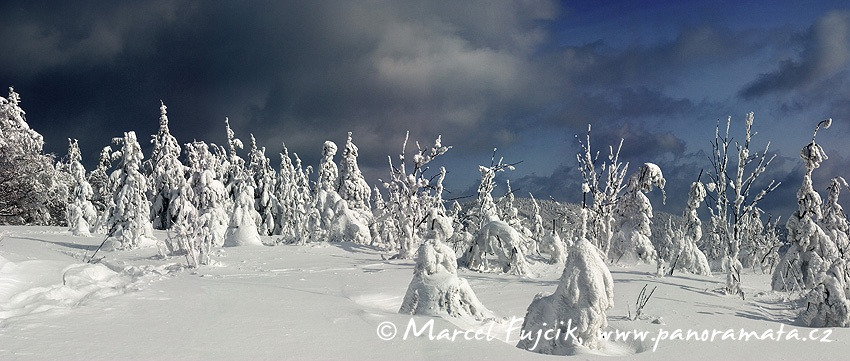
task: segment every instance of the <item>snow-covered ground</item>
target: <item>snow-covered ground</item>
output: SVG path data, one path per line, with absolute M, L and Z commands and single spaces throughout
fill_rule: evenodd
M 103 261 L 93 265 L 82 262 L 102 242 L 102 235 L 89 238 L 73 237 L 65 229 L 46 227 L 0 227 L 4 235 L 0 242 L 0 360 L 257 360 L 261 359 L 322 360 L 355 359 L 384 360 L 417 359 L 464 359 L 521 360 L 554 358 L 516 348 L 524 313 L 537 292 L 553 292 L 564 266 L 531 262 L 533 277 L 476 273 L 461 268 L 457 275 L 466 278 L 482 303 L 498 316 L 498 320 L 482 322 L 439 317 L 401 315 L 398 311 L 413 273 L 414 261 L 384 260 L 377 249 L 345 243 L 292 246 L 224 248 L 213 252 L 213 265 L 190 271 L 182 258 L 159 259 L 155 248 L 97 253 Z M 797 296 L 769 291 L 770 276 L 749 270 L 743 277 L 746 300 L 719 293 L 726 281 L 722 276 L 706 277 L 676 273 L 673 277 L 656 278 L 654 264 L 627 268 L 613 267 L 615 307 L 608 312 L 609 330 L 646 332 L 644 341 L 606 340 L 602 351 L 569 357 L 580 359 L 610 359 L 610 355 L 622 355 L 623 359 L 700 360 L 793 360 L 830 359 L 850 353 L 850 329 L 810 329 L 795 324 Z M 644 284 L 655 291 L 638 320 L 629 319 L 635 312 L 635 302 Z M 748 341 L 742 340 L 741 330 L 751 334 Z M 157 231 L 154 235 L 163 240 L 165 233 Z

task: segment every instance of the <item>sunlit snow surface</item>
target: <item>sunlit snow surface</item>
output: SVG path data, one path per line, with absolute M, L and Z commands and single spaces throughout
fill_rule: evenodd
M 160 259 L 155 248 L 127 251 L 98 253 L 100 264 L 88 265 L 81 260 L 92 254 L 103 238 L 100 234 L 90 238 L 72 237 L 65 229 L 44 227 L 0 227 L 7 234 L 0 241 L 0 360 L 324 360 L 479 359 L 506 360 L 553 359 L 516 348 L 522 316 L 537 292 L 554 292 L 563 266 L 546 264 L 543 257 L 531 259 L 533 278 L 458 270 L 460 277 L 466 278 L 482 303 L 497 315 L 497 321 L 476 321 L 439 317 L 402 315 L 397 312 L 413 273 L 413 261 L 385 261 L 377 249 L 345 243 L 292 246 L 226 248 L 213 253 L 213 265 L 188 271 L 185 258 Z M 813 329 L 794 325 L 797 295 L 769 292 L 769 276 L 750 270 L 743 278 L 747 300 L 719 294 L 725 279 L 675 273 L 674 277 L 655 278 L 653 264 L 628 268 L 611 268 L 615 286 L 615 308 L 608 312 L 609 331 L 649 331 L 645 341 L 605 341 L 601 351 L 584 350 L 581 356 L 563 356 L 570 359 L 712 360 L 825 359 L 850 352 L 848 329 Z M 644 318 L 633 321 L 627 317 L 635 312 L 635 301 L 642 286 L 658 287 L 644 310 Z M 742 327 L 746 332 L 782 334 L 779 340 L 723 340 L 723 332 L 733 329 L 737 337 Z M 717 331 L 714 341 L 652 340 L 662 334 L 674 339 L 674 331 L 703 333 Z M 427 327 L 432 320 L 433 335 L 455 334 L 455 340 L 429 339 Z M 417 337 L 409 328 L 410 324 L 426 331 Z M 788 333 L 795 329 L 797 341 Z M 825 334 L 831 342 L 820 342 Z

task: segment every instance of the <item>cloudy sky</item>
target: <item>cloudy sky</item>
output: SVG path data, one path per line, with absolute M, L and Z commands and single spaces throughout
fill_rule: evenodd
M 850 9 L 845 2 L 754 1 L 668 2 L 608 1 L 174 1 L 108 1 L 78 3 L 17 1 L 0 4 L 0 85 L 13 86 L 21 95 L 30 125 L 45 136 L 47 151 L 64 155 L 68 137 L 79 138 L 86 163 L 93 164 L 100 149 L 125 131 L 135 130 L 142 139 L 156 132 L 160 99 L 168 106 L 172 132 L 183 144 L 195 139 L 222 143 L 225 116 L 244 141 L 252 132 L 275 164 L 282 141 L 309 164 L 317 164 L 323 140 L 343 141 L 350 130 L 361 151 L 360 164 L 371 182 L 388 174 L 387 155 L 399 153 L 405 132 L 426 144 L 442 133 L 444 144 L 455 146 L 441 161 L 450 171 L 447 182 L 451 197 L 467 195 L 478 179 L 477 164 L 488 165 L 494 147 L 507 162 L 523 161 L 515 171 L 501 175 L 524 194 L 532 190 L 538 198 L 578 199 L 575 136 L 593 124 L 593 143 L 599 150 L 624 138 L 623 155 L 633 166 L 652 161 L 660 165 L 668 179 L 668 205 L 658 207 L 678 214 L 683 209 L 685 191 L 701 169 L 710 167 L 707 156 L 716 124 L 731 116 L 733 133 L 739 140 L 745 113 L 755 111 L 756 149 L 770 141 L 777 157 L 768 175 L 784 183 L 763 205 L 784 218 L 795 205 L 795 193 L 801 178 L 799 151 L 810 139 L 814 125 L 823 118 L 835 118 L 835 125 L 817 136 L 831 158 L 816 173 L 816 187 L 822 190 L 833 175 L 850 176 Z

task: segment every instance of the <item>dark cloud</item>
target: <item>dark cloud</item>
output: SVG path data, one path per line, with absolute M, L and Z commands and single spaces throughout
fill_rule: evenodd
M 517 117 L 527 117 L 552 99 L 553 78 L 532 59 L 547 35 L 542 23 L 557 15 L 558 5 L 548 1 L 514 2 L 410 2 L 380 1 L 366 4 L 343 1 L 292 2 L 197 2 L 176 0 L 152 2 L 112 2 L 44 7 L 23 2 L 0 18 L 12 32 L 4 37 L 0 68 L 0 81 L 19 86 L 34 126 L 44 132 L 50 150 L 62 149 L 65 136 L 80 137 L 84 147 L 97 148 L 122 131 L 134 129 L 142 135 L 155 130 L 159 98 L 168 104 L 175 135 L 183 142 L 196 138 L 220 142 L 223 138 L 223 117 L 230 116 L 232 126 L 243 139 L 253 132 L 260 143 L 276 149 L 284 140 L 303 155 L 318 147 L 325 138 L 344 139 L 345 131 L 354 131 L 364 154 L 373 154 L 375 163 L 398 149 L 405 131 L 411 130 L 415 137 L 433 138 L 438 132 L 449 132 L 472 148 L 497 146 L 514 140 Z M 69 124 L 87 124 L 102 134 L 91 135 L 84 129 L 71 130 Z
M 754 81 L 740 91 L 740 95 L 746 99 L 754 99 L 771 93 L 782 92 L 808 87 L 814 83 L 846 69 L 850 63 L 850 11 L 832 11 L 823 17 L 804 34 L 797 39 L 797 43 L 802 49 L 798 59 L 788 59 L 781 61 L 777 70 L 762 74 Z
M 508 154 L 520 159 L 545 158 L 517 171 L 527 190 L 558 197 L 576 194 L 573 155 L 562 158 L 551 153 L 575 146 L 574 138 L 563 140 L 563 134 L 583 134 L 587 123 L 593 123 L 595 144 L 608 146 L 624 138 L 623 157 L 635 167 L 646 161 L 658 162 L 670 180 L 671 189 L 686 189 L 706 159 L 693 157 L 712 134 L 699 135 L 719 118 L 748 111 L 788 115 L 788 119 L 835 117 L 838 129 L 850 115 L 848 104 L 846 12 L 829 13 L 804 36 L 793 37 L 793 27 L 768 28 L 755 21 L 750 29 L 718 21 L 691 21 L 701 12 L 690 8 L 689 18 L 669 19 L 664 12 L 653 15 L 662 31 L 638 42 L 618 41 L 609 35 L 632 38 L 618 21 L 645 22 L 644 13 L 608 18 L 619 7 L 591 5 L 589 13 L 577 7 L 569 15 L 554 1 L 489 2 L 485 1 L 349 1 L 251 2 L 160 0 L 154 1 L 97 1 L 80 4 L 27 2 L 4 5 L 0 17 L 5 31 L 0 43 L 0 85 L 13 85 L 22 96 L 30 125 L 45 136 L 47 150 L 64 155 L 68 137 L 79 138 L 86 163 L 93 164 L 100 148 L 127 130 L 135 130 L 141 140 L 156 132 L 160 99 L 167 103 L 172 131 L 181 143 L 196 139 L 223 143 L 225 116 L 244 142 L 252 132 L 275 163 L 282 141 L 308 165 L 316 165 L 324 139 L 343 142 L 349 130 L 361 150 L 361 166 L 371 181 L 387 173 L 387 154 L 397 155 L 407 130 L 411 130 L 409 151 L 416 141 L 429 143 L 442 132 L 444 143 L 456 146 L 449 154 L 467 160 L 489 159 L 491 148 L 526 150 L 535 147 L 536 154 Z M 591 31 L 574 41 L 564 21 L 606 26 L 608 36 Z M 775 70 L 748 86 L 753 96 L 737 97 L 740 88 L 767 64 Z M 775 59 L 796 51 L 801 46 L 800 58 L 780 65 Z M 797 89 L 769 99 L 761 95 L 782 93 L 770 89 Z M 566 141 L 550 148 L 539 145 Z M 723 19 L 723 11 L 710 19 Z
M 575 97 L 567 99 L 562 111 L 550 119 L 556 123 L 577 126 L 589 123 L 626 123 L 638 120 L 657 119 L 664 117 L 681 117 L 694 112 L 700 105 L 687 98 L 673 98 L 660 91 L 643 87 L 618 87 L 594 93 L 585 92 Z

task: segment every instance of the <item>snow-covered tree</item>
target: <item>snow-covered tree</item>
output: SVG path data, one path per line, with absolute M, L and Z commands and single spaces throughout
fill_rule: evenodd
M 543 354 L 562 355 L 574 355 L 580 347 L 595 349 L 599 348 L 599 331 L 608 326 L 606 311 L 613 307 L 613 279 L 601 255 L 601 251 L 582 236 L 570 248 L 565 267 L 556 290 L 553 294 L 539 293 L 529 305 L 522 327 L 522 333 L 533 336 L 521 339 L 516 347 Z M 538 337 L 544 333 L 551 334 L 559 330 L 562 337 Z M 574 329 L 575 338 L 566 337 L 568 329 Z
M 711 229 L 709 239 L 708 256 L 715 259 L 722 258 L 722 267 L 727 273 L 726 294 L 742 294 L 740 274 L 743 267 L 740 261 L 741 244 L 745 234 L 748 216 L 763 198 L 780 184 L 772 180 L 755 194 L 758 182 L 776 155 L 769 155 L 770 141 L 765 146 L 764 151 L 752 153 L 750 149 L 752 142 L 754 113 L 747 113 L 745 120 L 744 143 L 736 143 L 735 156 L 737 160 L 734 169 L 729 169 L 729 163 L 731 140 L 729 133 L 731 117 L 727 119 L 725 133 L 721 136 L 718 123 L 713 143 L 712 172 L 709 173 L 708 191 L 714 193 L 715 206 L 711 210 Z
M 273 233 L 282 236 L 279 242 L 286 243 L 295 242 L 300 236 L 299 231 L 306 221 L 306 204 L 303 204 L 310 198 L 304 198 L 298 186 L 298 172 L 301 170 L 296 170 L 285 144 L 283 144 L 280 156 L 281 159 L 280 168 L 274 190 L 274 194 L 279 204 L 278 213 L 275 218 L 275 228 Z M 306 196 L 309 197 L 310 193 L 308 188 Z
M 459 261 L 459 264 L 472 270 L 481 271 L 494 271 L 522 275 L 530 274 L 525 254 L 529 250 L 527 237 L 506 221 L 501 220 L 500 211 L 493 199 L 492 192 L 495 186 L 494 180 L 496 173 L 508 169 L 514 170 L 514 164 L 504 164 L 502 158 L 495 162 L 495 151 L 489 167 L 479 166 L 481 177 L 478 189 L 478 198 L 473 212 L 478 214 L 478 225 L 473 241 Z M 496 260 L 490 260 L 488 255 L 494 255 Z
M 676 229 L 674 227 L 672 218 L 669 218 L 665 227 L 664 232 L 662 235 L 654 237 L 653 242 L 652 242 L 657 254 L 658 269 L 657 276 L 662 277 L 666 274 L 668 269 L 672 267 L 679 252 L 683 245 L 682 241 L 683 235 Z
M 0 223 L 9 224 L 58 224 L 65 219 L 64 211 L 68 200 L 67 190 L 56 180 L 58 173 L 54 165 L 53 156 L 43 153 L 43 137 L 29 126 L 26 120 L 24 110 L 20 107 L 20 96 L 10 86 L 8 98 L 0 97 Z
M 90 200 L 93 194 L 93 190 L 86 177 L 86 172 L 84 167 L 81 162 L 82 158 L 77 139 L 69 140 L 68 161 L 67 168 L 72 178 L 72 183 L 70 188 L 71 194 L 71 199 L 66 209 L 66 221 L 73 235 L 91 237 L 92 226 L 97 222 L 97 213 Z
M 514 170 L 516 163 L 512 164 L 503 163 L 503 158 L 500 158 L 497 163 L 495 156 L 497 150 L 494 149 L 490 166 L 479 166 L 481 177 L 477 191 L 477 200 L 471 213 L 476 219 L 475 225 L 477 229 L 492 221 L 501 220 L 501 211 L 497 205 L 493 198 L 492 193 L 496 186 L 495 179 L 497 173 L 507 170 Z
M 549 254 L 549 264 L 555 264 L 564 263 L 567 257 L 566 245 L 559 235 L 557 231 L 553 229 L 554 230 L 549 231 L 544 234 L 539 242 L 541 251 Z
M 333 159 L 337 152 L 338 148 L 334 142 L 330 141 L 325 141 L 322 150 L 322 156 L 317 174 L 318 178 L 316 183 L 315 196 L 312 207 L 311 213 L 318 218 L 318 223 L 312 229 L 312 233 L 311 238 L 318 240 L 327 240 L 335 217 L 336 202 L 341 199 L 336 191 L 338 175 L 338 168 Z
M 772 289 L 777 290 L 812 289 L 822 282 L 832 263 L 840 257 L 838 249 L 833 241 L 819 225 L 817 221 L 822 218 L 822 199 L 812 186 L 812 173 L 824 161 L 828 158 L 822 147 L 815 142 L 815 135 L 822 124 L 827 129 L 831 123 L 831 119 L 819 123 L 814 132 L 812 141 L 801 150 L 801 157 L 806 168 L 801 187 L 797 192 L 798 208 L 788 220 L 786 226 L 788 233 L 787 238 L 791 245 L 774 271 L 772 278 Z
M 822 278 L 821 282 L 816 285 L 809 291 L 804 299 L 806 306 L 799 315 L 800 322 L 809 327 L 850 327 L 850 303 L 847 296 L 847 268 L 843 260 L 838 260 Z
M 204 249 L 199 235 L 201 226 L 198 212 L 192 202 L 195 198 L 191 185 L 187 182 L 177 190 L 174 198 L 169 203 L 169 214 L 173 215 L 173 223 L 168 232 L 168 238 L 165 242 L 169 255 L 174 255 L 185 254 L 187 261 L 189 267 L 196 267 L 203 263 L 201 253 L 209 254 L 209 249 Z
M 113 143 L 122 146 L 120 150 L 113 153 L 112 158 L 120 161 L 118 167 L 110 176 L 110 183 L 114 186 L 113 203 L 109 213 L 108 228 L 113 249 L 132 249 L 155 244 L 150 219 L 150 204 L 146 196 L 148 189 L 147 179 L 141 172 L 143 156 L 135 131 L 125 132 L 123 138 L 114 138 Z
M 247 246 L 262 245 L 261 239 L 256 226 L 259 215 L 254 208 L 254 188 L 247 179 L 241 179 L 236 181 L 233 191 L 235 195 L 234 205 L 229 224 L 225 234 L 224 242 L 224 246 L 228 247 L 237 246 Z
M 247 170 L 255 188 L 255 209 L 259 215 L 258 232 L 262 235 L 272 235 L 275 228 L 276 221 L 275 216 L 278 215 L 280 205 L 274 190 L 277 178 L 277 174 L 271 166 L 270 161 L 265 155 L 265 147 L 258 148 L 253 134 L 251 134 L 251 147 L 249 155 L 249 164 Z
M 111 155 L 112 151 L 111 147 L 107 146 L 101 150 L 97 167 L 88 175 L 88 181 L 92 188 L 93 193 L 91 201 L 98 215 L 95 223 L 91 225 L 94 232 L 103 233 L 107 233 L 107 223 L 109 215 L 109 209 L 112 205 L 112 191 L 113 187 L 110 183 L 108 171 L 112 164 Z
M 414 276 L 410 283 L 399 311 L 404 314 L 443 315 L 455 317 L 464 317 L 480 320 L 494 317 L 492 313 L 480 302 L 466 280 L 458 277 L 455 252 L 443 242 L 451 236 L 453 231 L 451 219 L 445 215 L 443 209 L 433 208 L 424 222 L 428 224 L 429 230 L 416 254 L 416 265 L 414 271 Z
M 350 131 L 338 169 L 332 162 L 336 147 L 332 142 L 326 143 L 325 150 L 329 153 L 324 155 L 320 170 L 326 175 L 320 179 L 320 187 L 317 193 L 317 208 L 326 207 L 333 207 L 332 211 L 325 210 L 322 214 L 331 220 L 329 239 L 333 241 L 351 241 L 361 244 L 372 244 L 372 232 L 369 225 L 374 221 L 369 202 L 371 190 L 363 177 L 357 164 L 358 148 L 353 144 Z M 333 184 L 332 190 L 327 187 Z
M 194 223 L 196 249 L 200 250 L 198 257 L 200 264 L 206 264 L 209 260 L 209 250 L 213 247 L 221 247 L 224 243 L 224 238 L 229 222 L 229 217 L 226 211 L 226 189 L 214 170 L 217 161 L 215 156 L 209 151 L 209 146 L 203 142 L 197 141 L 185 145 L 188 166 L 190 176 L 187 184 L 192 190 L 181 191 L 180 197 L 191 197 L 191 202 L 197 213 L 197 219 L 193 222 L 189 216 L 186 222 Z
M 426 165 L 438 157 L 446 153 L 451 147 L 442 145 L 440 135 L 436 139 L 433 146 L 422 148 L 417 141 L 417 152 L 413 156 L 412 170 L 408 172 L 406 158 L 406 148 L 409 136 L 409 131 L 405 138 L 399 158 L 400 162 L 399 167 L 393 164 L 392 157 L 388 157 L 391 171 L 390 180 L 383 183 L 389 194 L 388 201 L 390 212 L 396 217 L 392 222 L 398 226 L 391 232 L 395 233 L 394 238 L 398 240 L 398 253 L 393 257 L 403 259 L 409 259 L 413 257 L 421 240 L 419 229 L 423 227 L 425 217 L 430 209 L 438 206 L 438 200 L 442 198 L 435 194 L 436 190 L 431 188 L 431 180 L 425 176 Z
M 697 246 L 698 242 L 702 237 L 702 224 L 697 212 L 700 205 L 704 200 L 706 196 L 706 192 L 702 183 L 698 181 L 692 183 L 686 208 L 684 212 L 685 223 L 684 236 L 680 245 L 673 265 L 673 269 L 700 275 L 711 275 L 710 265 L 705 255 Z
M 216 147 L 215 151 L 219 164 L 221 174 L 220 178 L 227 191 L 228 197 L 227 201 L 228 209 L 235 207 L 235 203 L 238 196 L 235 185 L 244 179 L 245 167 L 245 160 L 238 155 L 237 150 L 243 149 L 243 142 L 238 138 L 236 138 L 235 133 L 230 126 L 229 122 L 229 118 L 225 117 L 225 121 L 227 141 L 227 145 L 226 152 L 224 147 Z
M 178 158 L 181 152 L 181 148 L 175 137 L 171 135 L 169 128 L 169 121 L 167 115 L 167 107 L 161 102 L 160 112 L 159 129 L 157 134 L 152 136 L 153 149 L 149 165 L 151 172 L 150 178 L 152 207 L 152 224 L 155 229 L 169 229 L 176 215 L 171 214 L 169 204 L 177 195 L 178 191 L 186 182 L 186 177 L 183 166 Z
M 833 178 L 828 188 L 827 202 L 824 203 L 820 225 L 835 244 L 843 258 L 847 259 L 850 254 L 850 239 L 848 239 L 848 232 L 850 232 L 850 224 L 842 207 L 839 203 L 839 199 L 841 187 L 850 188 L 846 180 L 841 176 Z
M 599 152 L 593 153 L 590 138 L 591 128 L 589 124 L 585 142 L 578 140 L 582 152 L 576 155 L 583 181 L 582 187 L 583 191 L 582 207 L 591 212 L 592 216 L 588 218 L 589 222 L 587 238 L 603 252 L 604 257 L 608 259 L 612 240 L 614 236 L 615 216 L 615 209 L 621 196 L 628 167 L 628 163 L 620 162 L 619 156 L 624 140 L 621 139 L 617 149 L 609 145 L 609 156 L 599 164 Z M 592 197 L 592 203 L 589 204 L 588 195 Z
M 663 193 L 666 182 L 660 168 L 652 163 L 645 163 L 638 171 L 630 177 L 626 192 L 620 197 L 616 213 L 616 232 L 612 241 L 610 251 L 608 255 L 612 260 L 630 262 L 638 261 L 649 262 L 659 262 L 657 254 L 650 240 L 651 235 L 650 224 L 653 216 L 651 203 L 645 194 L 657 186 Z
M 493 271 L 518 275 L 527 275 L 531 273 L 525 256 L 521 249 L 520 244 L 526 242 L 525 237 L 504 221 L 496 220 L 486 224 L 478 230 L 472 243 L 458 263 L 469 269 L 477 271 Z M 491 260 L 491 255 L 496 257 Z
M 339 173 L 337 190 L 341 198 L 348 203 L 349 208 L 356 211 L 365 217 L 364 221 L 370 221 L 371 217 L 371 207 L 370 202 L 371 190 L 360 170 L 357 162 L 358 152 L 358 148 L 352 141 L 352 133 L 349 131 L 348 136 L 339 165 Z
M 533 232 L 524 225 L 522 220 L 519 215 L 519 211 L 515 204 L 515 198 L 509 180 L 506 180 L 506 195 L 500 200 L 502 219 L 523 236 L 523 242 L 519 245 L 524 255 L 538 254 L 539 252 L 537 241 L 532 237 L 534 236 Z

